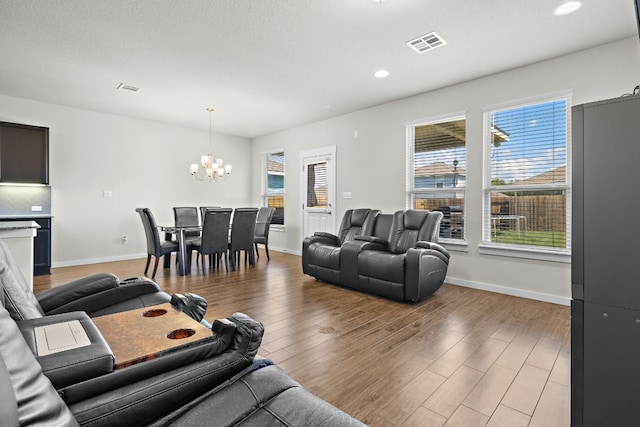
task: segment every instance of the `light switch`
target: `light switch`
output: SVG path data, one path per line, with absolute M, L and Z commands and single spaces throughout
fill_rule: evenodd
M 112 191 L 110 190 L 104 190 L 103 193 L 103 197 L 106 198 L 111 198 L 112 196 Z

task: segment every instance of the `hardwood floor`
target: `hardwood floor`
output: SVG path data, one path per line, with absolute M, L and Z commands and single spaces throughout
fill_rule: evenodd
M 155 279 L 166 292 L 194 292 L 210 301 L 206 319 L 210 322 L 239 311 L 265 324 L 265 334 L 259 354 L 272 360 L 310 391 L 371 426 L 436 426 L 539 427 L 570 426 L 570 311 L 567 307 L 445 284 L 434 296 L 416 305 L 400 303 L 322 283 L 301 273 L 300 257 L 272 251 L 269 263 L 263 253 L 255 268 L 242 267 L 236 272 L 214 271 L 203 275 L 194 264 L 192 276 L 179 277 L 174 267 L 159 271 Z M 128 261 L 53 269 L 50 276 L 37 276 L 34 280 L 35 293 L 95 272 L 109 271 L 123 278 L 142 275 L 144 259 Z

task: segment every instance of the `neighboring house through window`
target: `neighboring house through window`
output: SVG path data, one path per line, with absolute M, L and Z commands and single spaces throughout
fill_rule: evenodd
M 263 196 L 263 205 L 276 208 L 271 223 L 273 225 L 284 225 L 285 217 L 284 209 L 285 185 L 285 153 L 282 151 L 265 154 L 265 169 L 266 173 L 265 186 Z
M 569 99 L 567 95 L 561 97 L 523 104 L 494 108 L 485 111 L 485 161 L 483 237 L 485 244 L 517 249 L 540 250 L 554 252 L 567 252 L 570 247 L 570 191 L 568 169 L 568 128 Z
M 408 166 L 407 188 L 408 206 L 413 209 L 439 210 L 444 213 L 440 228 L 440 240 L 453 242 L 464 240 L 464 208 L 466 177 L 466 121 L 464 115 L 456 114 L 445 118 L 419 121 L 407 125 L 407 138 Z

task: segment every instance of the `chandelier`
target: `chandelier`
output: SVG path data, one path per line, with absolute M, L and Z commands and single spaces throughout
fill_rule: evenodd
M 208 181 L 217 181 L 225 179 L 229 176 L 232 170 L 232 165 L 224 165 L 223 159 L 219 158 L 214 160 L 212 149 L 212 136 L 211 113 L 215 110 L 210 107 L 206 109 L 209 113 L 209 150 L 207 155 L 201 156 L 200 163 L 204 171 L 205 175 L 201 177 L 198 175 L 199 167 L 198 163 L 191 164 L 189 168 L 191 176 L 198 181 L 210 180 Z

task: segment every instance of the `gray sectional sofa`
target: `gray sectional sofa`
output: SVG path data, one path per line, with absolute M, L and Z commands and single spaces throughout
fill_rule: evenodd
M 14 269 L 11 254 L 0 250 L 0 426 L 9 426 L 147 426 L 363 426 L 360 422 L 304 389 L 270 361 L 256 357 L 264 331 L 262 324 L 240 313 L 215 321 L 211 329 L 211 336 L 194 344 L 179 346 L 164 354 L 119 369 L 114 366 L 114 357 L 108 343 L 85 311 L 68 311 L 51 315 L 25 292 L 16 294 L 25 298 L 18 301 L 5 288 L 17 289 L 24 286 L 22 275 Z M 68 321 L 78 321 L 90 339 L 88 345 L 51 354 L 38 353 L 36 328 L 46 325 L 58 325 Z M 115 301 L 130 301 L 126 288 L 120 297 L 110 292 Z M 160 291 L 151 286 L 152 296 Z M 86 295 L 81 286 L 77 292 Z M 167 298 L 157 294 L 163 302 Z

